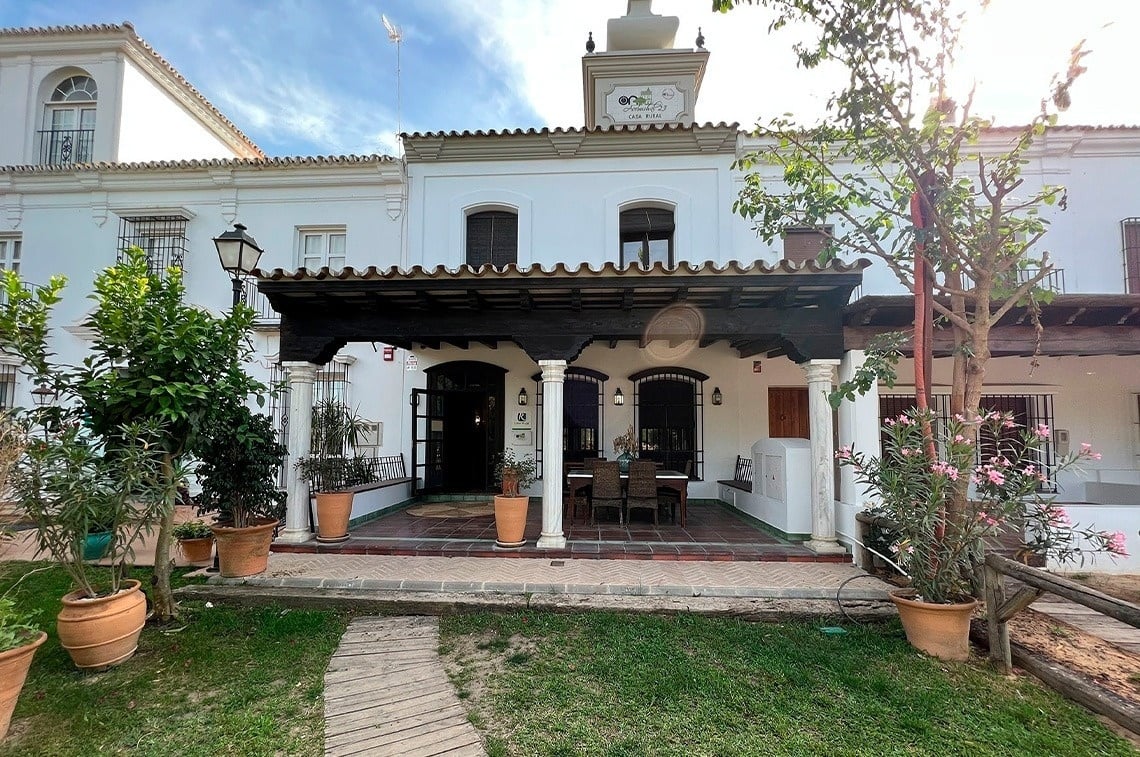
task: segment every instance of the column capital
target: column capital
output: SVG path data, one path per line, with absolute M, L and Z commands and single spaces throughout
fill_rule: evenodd
M 282 367 L 287 371 L 289 383 L 313 383 L 320 366 L 306 361 L 287 361 L 282 363 Z
M 563 360 L 541 360 L 537 361 L 542 373 L 542 379 L 544 383 L 551 382 L 563 383 L 567 367 L 567 361 Z
M 816 360 L 811 360 L 801 366 L 805 373 L 809 383 L 825 382 L 829 384 L 832 382 L 835 374 L 835 369 L 841 362 L 836 359 L 820 359 Z

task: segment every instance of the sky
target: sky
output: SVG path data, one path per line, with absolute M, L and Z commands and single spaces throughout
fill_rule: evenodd
M 270 156 L 398 152 L 397 129 L 409 132 L 582 126 L 583 121 L 581 60 L 588 31 L 604 51 L 606 19 L 625 14 L 626 0 L 138 0 L 0 0 L 0 27 L 132 22 L 137 32 Z M 1073 89 L 1073 105 L 1060 122 L 1072 124 L 1140 124 L 1134 81 L 1140 25 L 1140 0 L 991 0 L 988 9 L 971 11 L 955 78 L 960 90 L 976 84 L 975 112 L 1006 125 L 1025 123 L 1035 113 L 1054 73 L 1065 68 L 1071 46 L 1087 38 L 1089 71 Z M 838 73 L 796 70 L 791 52 L 795 31 L 769 34 L 766 11 L 745 5 L 726 15 L 711 13 L 709 0 L 655 0 L 654 12 L 681 17 L 676 46 L 691 47 L 701 27 L 710 57 L 696 113 L 698 122 L 736 122 L 746 127 L 790 112 L 805 121 L 819 116 Z M 399 99 L 397 95 L 397 51 L 382 27 L 381 13 L 401 29 Z

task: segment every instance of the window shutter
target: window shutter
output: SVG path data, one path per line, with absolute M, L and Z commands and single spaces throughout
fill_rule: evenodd
M 466 261 L 469 266 L 476 267 L 484 265 L 491 265 L 498 268 L 517 263 L 518 221 L 516 214 L 502 211 L 489 211 L 469 215 L 467 219 L 467 228 Z
M 1122 226 L 1126 276 L 1126 292 L 1132 294 L 1140 294 L 1140 219 L 1128 219 L 1122 222 Z
M 620 231 L 621 235 L 630 234 L 644 234 L 652 232 L 671 233 L 675 230 L 674 213 L 670 210 L 655 208 L 638 208 L 624 211 L 620 215 Z

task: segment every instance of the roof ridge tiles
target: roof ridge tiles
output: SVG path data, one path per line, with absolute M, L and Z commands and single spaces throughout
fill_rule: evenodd
M 197 158 L 174 160 L 161 160 L 134 162 L 100 162 L 53 165 L 28 164 L 0 166 L 0 173 L 69 174 L 84 171 L 113 171 L 117 172 L 159 170 L 177 170 L 207 168 L 252 168 L 380 163 L 397 162 L 393 155 L 375 154 L 364 154 L 265 157 L 249 158 Z

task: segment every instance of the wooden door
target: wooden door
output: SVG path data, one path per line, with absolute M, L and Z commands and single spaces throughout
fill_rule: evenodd
M 810 438 L 809 427 L 808 392 L 807 388 L 769 388 L 768 393 L 769 425 L 769 438 Z

